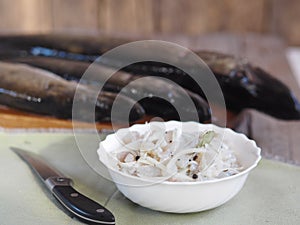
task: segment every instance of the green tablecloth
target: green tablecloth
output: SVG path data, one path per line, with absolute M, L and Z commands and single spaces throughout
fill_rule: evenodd
M 34 151 L 40 154 L 53 165 L 70 177 L 75 181 L 75 187 L 84 194 L 103 204 L 114 213 L 118 225 L 181 225 L 220 224 L 224 225 L 259 224 L 300 224 L 300 167 L 263 159 L 258 166 L 250 175 L 242 191 L 228 203 L 215 209 L 199 213 L 187 214 L 172 214 L 153 211 L 139 206 L 131 202 L 118 192 L 113 183 L 103 178 L 91 169 L 81 156 L 72 133 L 66 133 L 2 132 L 0 138 L 0 225 L 50 225 L 57 224 L 62 225 L 83 224 L 71 218 L 62 211 L 54 199 L 46 190 L 42 184 L 32 173 L 28 166 L 13 152 L 9 150 L 9 146 L 16 146 Z M 86 149 L 96 150 L 99 144 L 91 140 L 89 134 L 82 134 L 82 140 L 86 140 Z

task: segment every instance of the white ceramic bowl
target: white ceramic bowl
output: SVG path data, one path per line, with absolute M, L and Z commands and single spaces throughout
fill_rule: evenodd
M 132 176 L 124 173 L 112 166 L 111 160 L 107 153 L 116 149 L 122 146 L 118 135 L 122 135 L 122 132 L 135 131 L 144 132 L 150 124 L 138 124 L 128 128 L 122 129 L 115 134 L 108 135 L 105 140 L 101 142 L 98 151 L 100 161 L 107 167 L 112 179 L 120 191 L 130 200 L 142 206 L 152 209 L 166 212 L 181 213 L 197 212 L 214 208 L 223 204 L 235 196 L 240 191 L 244 184 L 250 171 L 256 167 L 261 158 L 260 153 L 260 149 L 253 140 L 250 140 L 244 135 L 227 128 L 221 128 L 211 124 L 201 124 L 193 122 L 184 122 L 171 121 L 167 122 L 154 122 L 164 126 L 166 129 L 170 129 L 183 126 L 184 130 L 192 131 L 201 129 L 205 130 L 212 129 L 219 133 L 223 133 L 227 144 L 233 149 L 240 164 L 244 167 L 243 171 L 235 175 L 219 179 L 205 181 L 187 182 L 176 182 L 164 181 L 153 183 L 141 178 Z

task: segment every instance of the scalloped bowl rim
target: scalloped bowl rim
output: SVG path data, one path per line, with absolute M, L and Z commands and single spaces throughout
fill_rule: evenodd
M 231 134 L 239 136 L 247 141 L 252 144 L 253 149 L 256 149 L 255 153 L 256 157 L 255 161 L 249 166 L 244 170 L 234 175 L 229 176 L 227 177 L 209 180 L 201 181 L 178 181 L 180 182 L 169 181 L 163 180 L 164 177 L 161 177 L 162 179 L 156 182 L 148 179 L 130 175 L 118 170 L 111 165 L 107 165 L 106 163 L 101 160 L 101 157 L 99 151 L 101 147 L 99 147 L 98 151 L 97 152 L 101 162 L 105 165 L 106 168 L 115 172 L 129 179 L 132 179 L 138 181 L 144 182 L 148 182 L 153 184 L 157 184 L 157 183 L 161 184 L 181 186 L 182 185 L 186 186 L 187 185 L 204 185 L 210 183 L 216 183 L 228 180 L 235 179 L 246 174 L 247 174 L 256 167 L 261 159 L 261 148 L 256 145 L 256 142 L 250 139 L 245 135 L 241 133 L 238 133 L 229 128 L 225 128 L 217 126 L 213 124 L 203 124 L 191 121 L 189 122 L 172 121 L 174 120 L 166 122 L 162 122 L 160 123 L 170 124 L 175 123 L 179 124 L 186 123 L 190 123 L 199 126 L 199 125 L 204 126 L 208 125 L 211 126 L 215 127 L 215 128 L 224 130 L 224 132 L 227 131 Z M 115 133 L 106 136 L 106 139 L 100 142 L 100 146 L 104 143 L 109 141 L 109 139 L 115 138 Z M 146 125 L 147 123 L 143 124 L 135 124 L 128 128 L 120 128 L 124 130 L 128 129 L 127 130 L 134 127 L 142 127 Z M 109 152 L 105 153 L 109 154 Z M 159 122 L 154 122 L 157 123 Z

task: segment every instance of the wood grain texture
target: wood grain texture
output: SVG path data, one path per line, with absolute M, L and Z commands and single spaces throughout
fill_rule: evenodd
M 116 0 L 100 0 L 98 6 L 98 12 L 99 28 L 103 30 L 108 33 L 135 33 L 150 34 L 154 32 L 154 28 L 153 7 L 152 1 L 146 0 L 128 0 L 124 1 Z
M 52 4 L 53 4 L 52 8 L 53 13 L 52 17 L 53 21 L 53 30 L 58 31 L 79 30 L 84 32 L 91 31 L 96 31 L 98 28 L 98 0 L 81 1 L 83 0 L 63 0 L 65 1 L 57 0 L 53 0 Z
M 299 0 L 290 0 L 286 1 L 282 0 L 275 0 L 273 5 L 274 9 L 274 32 L 283 36 L 290 44 L 295 45 L 300 45 L 300 31 L 299 27 L 300 21 L 300 4 Z
M 283 37 L 291 44 L 300 45 L 300 33 L 298 26 L 300 19 L 300 5 L 298 0 L 254 0 L 250 1 L 244 0 L 136 0 L 46 0 L 20 0 L 16 1 L 6 0 L 0 0 L 0 33 L 7 32 L 36 33 L 58 31 L 79 31 L 93 33 L 100 31 L 106 33 L 126 33 L 144 35 L 151 35 L 159 33 L 164 34 L 174 34 L 193 35 L 206 34 L 212 32 L 231 32 L 241 34 L 251 32 L 276 34 Z
M 169 0 L 165 0 L 160 3 L 159 13 L 160 15 L 160 32 L 165 33 L 186 33 L 192 35 L 194 35 L 218 31 L 232 31 L 241 32 L 245 31 L 256 32 L 260 32 L 264 31 L 265 24 L 267 23 L 264 14 L 266 4 L 266 0 L 255 0 L 245 3 L 244 1 L 238 0 L 224 0 L 226 1 L 213 0 L 209 1 L 205 0 L 193 1 L 195 0 L 181 0 L 175 1 Z
M 17 5 L 15 1 L 5 0 L 0 0 L 0 29 L 4 30 L 8 32 L 35 33 L 38 32 L 48 32 L 52 30 L 52 18 L 51 5 L 48 0 L 19 0 Z
M 267 2 L 264 0 L 254 0 L 245 2 L 238 0 L 224 0 L 223 3 L 223 13 L 224 29 L 229 31 L 250 32 L 264 32 L 264 26 L 267 22 L 264 16 L 264 12 L 265 14 L 267 9 L 265 7 Z
M 159 12 L 160 16 L 160 22 L 159 20 L 160 26 L 160 32 L 163 33 L 178 33 L 182 30 L 184 29 L 183 19 L 184 15 L 184 9 L 180 8 L 183 7 L 182 2 L 182 1 L 163 0 L 165 1 L 161 1 L 160 6 Z
M 137 22 L 136 24 L 137 16 L 136 18 L 135 0 L 128 0 L 124 1 L 116 0 L 109 0 L 107 2 L 108 20 L 106 21 L 107 25 L 106 26 L 106 30 L 109 32 L 117 31 L 118 32 L 137 32 Z
M 12 128 L 33 129 L 31 128 L 38 129 L 72 129 L 73 125 L 71 120 L 67 120 L 59 119 L 52 117 L 39 115 L 25 112 L 5 107 L 0 106 L 0 127 L 5 128 Z M 92 129 L 96 125 L 87 123 L 81 122 L 76 122 L 76 127 L 83 129 Z M 111 123 L 98 123 L 96 124 L 97 129 L 111 129 Z
M 146 35 L 148 34 L 155 33 L 154 26 L 155 17 L 154 19 L 155 14 L 153 12 L 155 8 L 153 5 L 154 3 L 153 1 L 145 0 L 135 0 L 136 20 L 136 24 L 138 33 L 141 33 Z
M 227 16 L 224 11 L 226 4 L 222 1 L 215 0 L 209 1 L 204 0 L 198 1 L 188 0 L 186 3 L 184 25 L 186 28 L 186 32 L 196 35 L 199 34 L 204 34 L 204 33 L 220 31 L 224 30 L 225 26 L 224 22 L 227 21 L 223 19 Z
M 104 32 L 107 32 L 108 28 L 109 12 L 108 8 L 109 0 L 98 0 L 98 4 L 97 9 L 98 12 L 97 17 L 98 25 L 98 29 L 100 29 Z

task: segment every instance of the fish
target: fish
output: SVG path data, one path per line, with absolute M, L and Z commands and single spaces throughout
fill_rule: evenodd
M 243 60 L 230 55 L 216 52 L 202 51 L 198 51 L 194 53 L 199 56 L 212 72 L 221 88 L 225 101 L 226 108 L 236 114 L 247 108 L 252 108 L 282 120 L 300 120 L 300 105 L 299 101 L 289 87 L 261 68 Z M 171 65 L 159 62 L 154 62 L 148 61 L 132 64 L 122 69 L 125 71 L 132 74 L 157 76 L 169 79 L 178 84 L 182 87 L 200 96 L 207 101 L 206 96 L 201 87 L 186 73 L 178 68 Z M 118 65 L 116 62 L 111 61 L 110 66 Z M 187 65 L 192 71 L 194 65 Z M 181 56 L 179 56 L 175 62 L 179 60 Z
M 207 51 L 197 51 L 196 53 L 206 64 L 215 76 L 222 90 L 227 108 L 232 111 L 238 113 L 244 109 L 248 108 L 252 108 L 265 113 L 279 119 L 288 120 L 300 120 L 300 103 L 291 90 L 285 84 L 274 77 L 264 70 L 242 59 L 237 58 L 231 55 Z M 183 87 L 205 98 L 205 94 L 203 91 L 190 76 L 181 70 L 170 65 L 154 62 L 147 62 L 142 65 L 136 64 L 123 69 L 128 72 L 148 75 L 150 74 L 167 78 L 172 80 Z
M 183 119 L 187 121 L 192 119 L 201 122 L 206 122 L 211 121 L 211 112 L 208 104 L 204 99 L 188 90 L 185 90 L 165 80 L 154 77 L 137 76 L 121 71 L 115 72 L 110 68 L 94 63 L 92 67 L 89 63 L 85 62 L 43 57 L 28 56 L 28 57 L 11 58 L 6 61 L 26 64 L 52 72 L 59 76 L 67 80 L 79 82 L 97 88 L 98 84 L 102 84 L 102 90 L 115 93 L 123 92 L 121 94 L 139 102 L 144 109 L 146 114 L 161 117 L 164 119 L 173 120 Z M 186 104 L 186 98 L 190 98 L 192 104 Z M 89 76 L 82 76 L 87 72 Z M 181 112 L 181 116 L 179 115 L 177 111 Z M 177 106 L 175 108 L 172 104 Z
M 215 76 L 221 88 L 225 101 L 226 107 L 234 113 L 238 113 L 244 109 L 249 108 L 255 109 L 279 119 L 286 120 L 300 120 L 300 103 L 288 86 L 274 77 L 264 70 L 242 59 L 237 58 L 231 55 L 207 51 L 197 51 L 196 53 L 206 64 Z M 185 88 L 205 98 L 205 93 L 190 76 L 181 70 L 171 65 L 155 62 L 145 62 L 133 64 L 123 69 L 125 72 L 164 77 L 173 81 Z
M 34 113 L 52 116 L 64 119 L 72 119 L 73 100 L 75 95 L 79 97 L 76 98 L 76 103 L 82 106 L 76 113 L 76 119 L 84 121 L 91 121 L 92 113 L 94 113 L 95 121 L 111 121 L 111 110 L 117 95 L 109 92 L 101 92 L 98 96 L 98 93 L 83 85 L 78 85 L 77 83 L 65 80 L 58 76 L 50 72 L 37 68 L 32 67 L 28 65 L 3 62 L 0 62 L 0 104 L 10 107 Z M 144 109 L 137 103 L 131 99 L 124 96 L 119 96 L 119 107 L 131 105 L 133 106 L 130 112 L 130 121 L 136 121 L 144 116 Z M 124 120 L 123 112 L 120 111 L 115 114 L 114 118 L 118 121 Z M 95 113 L 88 110 L 90 106 L 95 107 Z
M 101 54 L 121 44 L 124 44 L 128 42 L 127 40 L 120 38 L 115 38 L 108 36 L 103 35 L 95 36 L 75 35 L 53 34 L 26 34 L 22 35 L 0 35 L 0 55 L 3 54 L 10 55 L 8 54 L 21 54 L 21 56 L 38 55 L 53 57 L 73 59 L 84 61 L 88 61 L 92 62 Z M 16 56 L 18 55 L 11 55 Z
M 270 115 L 276 118 L 286 120 L 300 120 L 300 103 L 288 86 L 274 77 L 269 73 L 261 68 L 231 55 L 217 52 L 201 51 L 193 52 L 200 57 L 208 66 L 216 78 L 222 90 L 227 108 L 232 111 L 238 113 L 244 109 L 248 108 L 252 108 Z M 28 35 L 22 36 L 0 37 L 0 49 L 8 48 L 7 52 L 3 51 L 3 55 L 18 54 L 50 57 L 89 62 L 92 62 L 104 53 L 112 48 L 129 41 L 125 39 L 112 39 L 111 41 L 106 37 L 85 37 L 62 35 Z M 206 97 L 202 89 L 198 87 L 190 76 L 175 66 L 158 62 L 151 62 L 147 61 L 133 64 L 121 69 L 124 71 L 139 76 L 157 76 L 169 79 L 184 88 L 206 99 Z M 179 61 L 184 61 L 188 67 L 192 68 L 193 66 L 188 60 L 184 60 L 188 54 L 179 55 L 171 49 L 167 50 L 166 54 L 170 54 L 170 61 L 175 63 Z M 117 67 L 119 64 L 118 59 L 110 59 L 103 62 L 103 65 L 110 67 Z
M 245 108 L 253 108 L 279 119 L 290 120 L 300 120 L 300 103 L 288 86 L 261 68 L 250 63 L 246 59 L 237 58 L 231 55 L 206 51 L 196 52 L 196 54 L 205 62 L 215 75 L 222 89 L 228 106 L 235 111 L 240 111 Z

